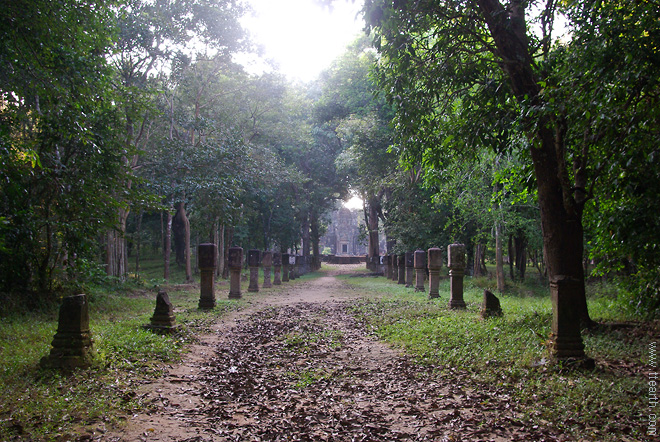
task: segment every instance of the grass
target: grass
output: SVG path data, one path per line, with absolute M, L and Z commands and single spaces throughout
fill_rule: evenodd
M 180 360 L 187 345 L 193 342 L 198 334 L 208 332 L 211 325 L 228 310 L 242 307 L 246 302 L 226 300 L 227 282 L 219 282 L 216 286 L 216 308 L 211 311 L 200 311 L 197 307 L 199 299 L 198 285 L 162 286 L 160 281 L 154 284 L 142 279 L 132 281 L 122 287 L 111 285 L 95 288 L 88 293 L 91 331 L 95 353 L 94 365 L 91 369 L 66 372 L 39 368 L 39 360 L 50 352 L 52 340 L 57 328 L 58 306 L 50 306 L 37 313 L 27 313 L 18 308 L 15 312 L 4 313 L 0 320 L 0 440 L 64 440 L 71 432 L 78 434 L 88 428 L 102 427 L 107 423 L 115 423 L 120 416 L 131 414 L 149 407 L 139 389 L 140 385 L 163 374 L 168 364 Z M 156 291 L 160 287 L 167 289 L 171 301 L 175 307 L 176 322 L 183 326 L 178 334 L 158 335 L 144 329 L 154 311 Z M 247 281 L 242 289 L 247 292 Z
M 589 286 L 589 307 L 593 318 L 607 325 L 583 333 L 586 352 L 598 361 L 597 370 L 590 372 L 560 370 L 553 366 L 536 364 L 547 357 L 547 338 L 550 332 L 551 308 L 547 288 L 542 283 L 510 283 L 501 299 L 504 317 L 481 321 L 478 314 L 484 288 L 492 288 L 493 280 L 465 278 L 466 311 L 451 311 L 447 309 L 449 284 L 444 278 L 440 286 L 441 299 L 428 301 L 426 293 L 418 293 L 383 278 L 363 278 L 344 275 L 345 281 L 366 297 L 354 306 L 355 313 L 383 339 L 404 349 L 421 363 L 433 365 L 440 375 L 452 381 L 460 376 L 479 388 L 505 391 L 520 420 L 533 425 L 550 423 L 575 439 L 601 441 L 644 440 L 648 415 L 649 344 L 658 340 L 658 323 L 638 322 L 620 307 L 617 291 L 608 285 Z M 155 335 L 142 329 L 152 315 L 156 290 L 162 283 L 156 273 L 158 266 L 144 262 L 140 279 L 130 284 L 131 290 L 108 287 L 89 292 L 91 327 L 96 353 L 94 368 L 66 373 L 38 368 L 39 359 L 48 354 L 57 325 L 57 310 L 53 308 L 30 314 L 18 311 L 0 318 L 0 440 L 58 440 L 87 428 L 98 428 L 150 407 L 139 388 L 140 384 L 161 375 L 169 364 L 178 361 L 197 334 L 207 332 L 218 317 L 230 310 L 244 306 L 254 294 L 247 295 L 247 280 L 241 284 L 246 300 L 230 302 L 224 298 L 229 286 L 224 282 L 216 286 L 217 308 L 210 312 L 198 310 L 199 289 L 196 285 L 166 286 L 183 332 L 172 336 Z M 303 337 L 295 334 L 287 336 L 287 345 L 292 349 L 322 343 L 330 347 L 341 346 L 341 334 L 320 332 Z M 302 370 L 291 374 L 294 387 L 303 388 L 327 376 L 326 372 Z M 364 269 L 356 269 L 355 274 L 364 273 Z M 303 281 L 315 275 L 304 275 Z
M 449 280 L 441 280 L 439 300 L 427 300 L 427 293 L 419 293 L 382 278 L 343 278 L 366 295 L 380 294 L 379 298 L 369 297 L 355 306 L 355 312 L 383 339 L 413 355 L 420 363 L 434 366 L 440 375 L 454 380 L 459 373 L 481 389 L 506 391 L 522 420 L 534 425 L 547 424 L 578 440 L 613 441 L 644 439 L 648 427 L 642 422 L 648 413 L 648 380 L 645 374 L 649 370 L 648 350 L 650 343 L 658 339 L 658 324 L 635 322 L 619 327 L 618 323 L 635 319 L 617 307 L 616 293 L 607 287 L 590 288 L 589 306 L 592 317 L 604 325 L 583 333 L 586 353 L 597 360 L 597 369 L 593 371 L 566 370 L 546 362 L 549 356 L 547 349 L 552 313 L 548 290 L 545 284 L 533 281 L 508 285 L 504 294 L 499 296 L 504 317 L 482 320 L 479 314 L 484 288 L 493 289 L 494 281 L 486 278 L 465 278 L 466 311 L 448 310 Z

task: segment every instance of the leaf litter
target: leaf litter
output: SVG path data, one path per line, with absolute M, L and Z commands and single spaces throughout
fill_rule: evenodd
M 569 440 L 550 424 L 531 423 L 515 410 L 506 391 L 496 386 L 477 385 L 457 367 L 449 372 L 427 364 L 418 364 L 411 358 L 377 340 L 350 312 L 359 295 L 353 293 L 349 299 L 329 299 L 327 294 L 341 289 L 342 285 L 335 278 L 327 288 L 328 278 L 320 278 L 297 287 L 299 291 L 319 290 L 324 296 L 306 296 L 262 304 L 238 316 L 232 326 L 217 327 L 212 350 L 203 346 L 206 355 L 183 369 L 178 369 L 154 389 L 152 410 L 146 415 L 132 417 L 133 425 L 124 431 L 96 436 L 91 439 L 115 442 L 132 440 L 192 442 L 233 441 L 326 441 L 330 442 L 403 441 L 560 441 Z

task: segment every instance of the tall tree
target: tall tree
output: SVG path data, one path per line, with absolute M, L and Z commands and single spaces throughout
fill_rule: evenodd
M 555 2 L 548 2 L 536 16 L 541 26 L 539 34 L 532 32 L 528 22 L 531 11 L 529 3 L 516 0 L 503 3 L 498 0 L 394 2 L 366 1 L 366 16 L 376 34 L 376 46 L 383 56 L 379 77 L 381 84 L 397 107 L 397 122 L 403 146 L 415 157 L 426 156 L 428 166 L 432 166 L 435 158 L 466 152 L 479 146 L 502 148 L 514 128 L 523 133 L 529 161 L 534 170 L 539 202 L 545 253 L 553 303 L 552 354 L 558 357 L 585 357 L 579 325 L 591 323 L 587 310 L 582 262 L 583 250 L 582 214 L 589 195 L 586 190 L 588 156 L 582 149 L 570 150 L 565 136 L 570 123 L 560 103 L 552 102 L 544 91 L 552 79 L 549 74 L 551 66 L 547 64 L 552 48 L 552 26 L 556 11 Z
M 115 134 L 122 121 L 115 105 L 119 98 L 110 81 L 114 76 L 107 63 L 115 33 L 115 11 L 113 2 L 59 1 L 55 2 L 32 0 L 23 2 L 3 2 L 0 12 L 0 62 L 3 67 L 0 74 L 0 193 L 2 200 L 0 238 L 0 279 L 4 289 L 33 290 L 44 296 L 56 290 L 80 290 L 80 273 L 92 271 L 95 254 L 92 246 L 99 228 L 110 227 L 110 213 L 119 207 L 113 189 L 127 176 L 121 166 L 122 142 Z

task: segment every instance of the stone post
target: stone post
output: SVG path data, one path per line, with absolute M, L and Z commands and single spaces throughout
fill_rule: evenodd
M 305 257 L 303 256 L 296 256 L 295 259 L 295 267 L 294 265 L 295 270 L 296 278 L 300 277 L 305 274 Z
M 398 256 L 395 254 L 391 254 L 391 266 L 392 264 L 391 279 L 393 281 L 398 281 Z
M 75 368 L 86 368 L 92 365 L 93 351 L 89 322 L 88 302 L 85 294 L 64 297 L 59 311 L 58 328 L 52 343 L 52 348 L 49 355 L 42 358 L 40 362 L 41 367 L 70 369 Z
M 425 289 L 424 284 L 426 273 L 426 268 L 427 264 L 426 259 L 426 253 L 421 250 L 417 250 L 414 252 L 414 256 L 415 282 L 415 292 L 423 292 Z
M 289 255 L 289 279 L 294 281 L 297 277 L 296 260 L 296 256 L 294 255 Z
M 273 285 L 281 285 L 281 274 L 282 258 L 282 254 L 279 252 L 273 252 L 272 257 L 274 276 Z
M 252 249 L 248 251 L 248 255 L 247 260 L 250 273 L 248 292 L 259 292 L 259 282 L 258 284 L 259 274 L 260 257 L 261 253 L 259 249 Z
M 405 268 L 406 272 L 405 281 L 405 287 L 409 288 L 413 286 L 414 262 L 414 252 L 405 252 Z
M 215 272 L 217 265 L 217 248 L 215 244 L 209 243 L 205 243 L 198 246 L 198 265 L 200 272 L 200 298 L 198 306 L 201 309 L 213 309 L 215 306 L 215 299 L 214 284 Z
M 282 281 L 284 282 L 288 282 L 289 280 L 289 265 L 290 255 L 286 253 L 281 255 L 282 257 Z
M 387 280 L 391 278 L 391 258 L 389 254 L 383 257 L 384 261 L 384 276 Z
M 406 259 L 405 254 L 401 254 L 399 255 L 398 256 L 398 284 L 405 284 L 406 282 Z
M 271 280 L 272 255 L 272 252 L 268 251 L 264 251 L 262 255 L 261 262 L 264 278 L 263 287 L 268 288 L 272 287 Z
M 173 306 L 166 291 L 162 290 L 158 292 L 156 300 L 156 305 L 154 313 L 150 320 L 150 324 L 146 325 L 145 328 L 154 332 L 161 334 L 169 334 L 179 329 L 175 322 L 175 316 L 173 312 Z
M 442 265 L 442 250 L 439 248 L 433 247 L 435 248 L 429 248 L 427 252 L 427 256 L 429 275 L 429 299 L 439 298 L 439 288 L 440 272 Z
M 229 299 L 239 299 L 242 297 L 241 288 L 241 273 L 243 262 L 243 249 L 240 247 L 230 247 L 228 253 L 228 266 L 230 274 L 230 284 Z
M 568 276 L 560 276 L 555 279 L 550 281 L 550 290 L 553 313 L 550 341 L 551 356 L 556 359 L 566 359 L 575 358 L 583 360 L 584 366 L 590 369 L 594 361 L 589 358 L 585 359 L 584 346 L 581 336 L 579 316 L 573 304 L 565 297 L 558 296 L 560 292 L 575 292 L 581 282 Z
M 452 244 L 448 246 L 448 264 L 450 280 L 450 296 L 449 309 L 462 309 L 467 308 L 463 298 L 463 279 L 466 265 L 465 254 L 465 246 L 462 244 Z

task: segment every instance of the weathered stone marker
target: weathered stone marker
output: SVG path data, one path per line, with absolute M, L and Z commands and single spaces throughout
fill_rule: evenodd
M 173 310 L 173 306 L 166 291 L 160 290 L 157 295 L 156 301 L 156 305 L 154 313 L 150 320 L 150 324 L 146 325 L 145 328 L 154 332 L 162 334 L 168 334 L 177 331 L 179 327 L 176 325 L 175 316 Z
M 502 316 L 503 314 L 500 303 L 499 299 L 491 292 L 487 290 L 484 290 L 482 306 L 481 310 L 481 314 L 482 318 L 486 318 L 498 316 Z
M 305 257 L 303 256 L 295 256 L 295 266 L 294 264 L 296 278 L 298 278 L 305 274 Z
M 294 255 L 289 255 L 289 279 L 294 281 L 297 277 L 296 262 L 296 256 Z
M 386 277 L 386 279 L 391 279 L 391 256 L 388 254 L 383 257 L 384 259 L 384 277 Z
M 397 261 L 398 263 L 398 284 L 405 284 L 406 282 L 406 258 L 405 254 L 400 254 Z
M 258 292 L 259 290 L 258 277 L 259 279 L 259 269 L 261 254 L 260 250 L 256 249 L 248 250 L 248 254 L 247 258 L 250 275 L 248 290 L 248 292 Z
M 560 297 L 559 292 L 569 292 L 576 293 L 581 282 L 568 276 L 560 276 L 555 279 L 550 281 L 550 287 L 551 299 L 553 307 L 553 316 L 551 332 L 551 348 L 553 357 L 557 359 L 564 359 L 577 358 L 579 364 L 589 369 L 593 368 L 594 360 L 590 358 L 585 358 L 584 351 L 584 344 L 581 337 L 579 317 L 573 304 L 566 296 Z
M 263 287 L 268 288 L 272 287 L 271 280 L 272 255 L 272 252 L 268 251 L 264 251 L 262 255 L 261 262 L 264 278 Z
M 282 255 L 282 281 L 284 282 L 288 282 L 289 280 L 289 265 L 290 255 L 286 253 Z
M 217 248 L 215 244 L 209 243 L 205 243 L 198 246 L 198 264 L 200 272 L 200 298 L 198 307 L 201 309 L 213 309 L 215 306 L 215 297 L 214 286 L 215 270 L 217 266 Z
M 425 289 L 424 284 L 426 273 L 427 262 L 426 261 L 426 253 L 421 250 L 416 250 L 414 253 L 415 284 L 415 291 L 419 291 L 423 292 Z
M 406 274 L 405 278 L 405 287 L 409 288 L 413 287 L 414 262 L 414 252 L 405 252 L 405 270 Z
M 274 275 L 273 285 L 281 285 L 281 276 L 282 258 L 282 254 L 279 252 L 273 252 L 272 256 L 272 260 Z
M 449 309 L 462 309 L 467 308 L 463 298 L 463 279 L 466 265 L 465 254 L 465 246 L 462 244 L 452 244 L 448 246 L 448 264 L 450 280 L 450 296 Z
M 89 325 L 89 315 L 87 298 L 85 294 L 64 297 L 59 311 L 58 328 L 52 343 L 52 348 L 49 355 L 42 358 L 40 362 L 41 367 L 70 369 L 75 368 L 86 368 L 92 365 L 93 355 L 93 347 Z
M 392 281 L 398 281 L 398 256 L 395 254 L 391 254 L 392 273 L 391 276 Z
M 239 299 L 242 297 L 241 288 L 241 273 L 243 262 L 243 249 L 240 247 L 230 247 L 228 253 L 228 265 L 230 273 L 230 284 L 229 299 Z
M 427 252 L 427 256 L 429 275 L 429 299 L 439 298 L 439 288 L 440 272 L 442 265 L 442 249 L 433 247 L 435 248 L 429 248 Z

